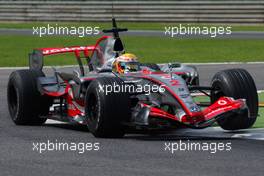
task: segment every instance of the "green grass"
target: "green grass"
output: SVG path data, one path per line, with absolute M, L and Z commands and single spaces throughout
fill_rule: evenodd
M 264 128 L 264 107 L 260 107 L 259 110 L 259 114 L 260 116 L 258 117 L 256 122 L 254 126 L 252 127 L 257 128 L 261 128 L 259 127 Z M 264 93 L 260 93 L 262 94 L 259 94 L 259 102 L 263 102 L 264 104 Z
M 259 107 L 259 115 L 253 127 L 254 128 L 264 128 L 264 107 Z M 210 101 L 208 97 L 204 96 L 202 97 L 195 97 L 194 100 L 198 102 L 208 102 Z M 260 93 L 262 94 L 259 94 L 259 102 L 263 102 L 264 104 L 264 93 Z
M 77 26 L 75 27 L 82 26 L 89 26 L 93 27 L 97 26 L 101 28 L 102 29 L 111 27 L 111 22 L 86 22 L 74 23 L 70 22 L 66 23 L 60 22 L 42 22 L 44 23 L 38 22 L 32 22 L 24 23 L 26 22 L 20 23 L 11 23 L 7 22 L 7 23 L 2 22 L 1 24 L 0 22 L 0 28 L 6 28 L 27 29 L 32 29 L 32 27 L 41 26 L 47 26 L 47 24 L 54 25 L 58 24 L 58 26 Z M 164 30 L 165 25 L 166 26 L 177 26 L 180 24 L 178 23 L 159 23 L 139 22 L 118 22 L 118 26 L 121 27 L 125 27 L 131 30 Z M 229 25 L 223 24 L 225 25 L 217 24 L 189 24 L 191 26 L 198 26 L 202 27 L 205 26 L 209 27 L 214 26 L 221 26 L 225 27 L 230 26 L 232 27 L 232 31 L 264 31 L 264 26 L 263 24 L 255 25 Z M 186 24 L 182 24 L 182 25 L 187 26 L 187 22 Z
M 137 37 L 127 36 L 123 38 L 127 52 L 135 53 L 140 59 L 141 62 L 153 62 L 160 63 L 176 61 L 181 62 L 226 62 L 237 61 L 241 62 L 258 61 L 264 61 L 264 44 L 263 40 L 251 39 L 246 40 L 244 39 L 182 39 L 171 38 L 151 37 Z M 68 36 L 47 36 L 43 37 L 31 36 L 8 36 L 0 35 L 0 50 L 1 56 L 0 63 L 0 67 L 9 66 L 28 66 L 28 53 L 32 51 L 33 48 L 50 47 L 57 47 L 81 45 L 93 45 L 98 37 L 91 37 L 83 38 Z M 45 65 L 60 65 L 75 64 L 75 60 L 73 59 L 73 55 L 66 55 L 48 56 L 45 60 Z

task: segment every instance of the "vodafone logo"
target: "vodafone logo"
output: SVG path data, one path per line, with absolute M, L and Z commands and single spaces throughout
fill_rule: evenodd
M 220 105 L 226 105 L 227 103 L 227 101 L 223 100 L 219 100 L 218 103 Z
M 57 48 L 43 48 L 42 51 L 43 55 L 55 54 L 58 53 L 68 52 L 81 51 L 88 50 L 92 50 L 95 48 L 92 46 L 82 46 L 78 47 L 73 47 Z

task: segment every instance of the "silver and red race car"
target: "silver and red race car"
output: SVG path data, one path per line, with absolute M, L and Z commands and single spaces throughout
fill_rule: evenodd
M 30 55 L 29 69 L 15 71 L 10 74 L 7 90 L 9 112 L 12 119 L 17 125 L 41 125 L 49 118 L 71 123 L 86 124 L 90 132 L 97 137 L 122 137 L 129 128 L 156 130 L 168 130 L 183 126 L 191 128 L 203 128 L 211 126 L 216 122 L 225 130 L 234 130 L 248 128 L 253 125 L 258 115 L 258 95 L 254 81 L 248 72 L 243 69 L 231 69 L 218 72 L 213 78 L 210 86 L 200 86 L 198 73 L 195 67 L 177 63 L 165 64 L 138 63 L 136 70 L 121 74 L 117 73 L 112 70 L 110 62 L 125 52 L 119 33 L 128 30 L 118 28 L 113 18 L 113 28 L 109 30 L 103 30 L 104 33 L 112 33 L 112 36 L 104 36 L 99 39 L 94 46 L 81 46 L 58 48 L 47 48 L 35 49 Z M 74 53 L 80 69 L 70 73 L 54 69 L 54 74 L 46 77 L 43 70 L 44 57 L 48 55 L 60 54 L 61 53 Z M 210 97 L 211 102 L 205 106 L 194 101 L 193 95 L 198 92 Z

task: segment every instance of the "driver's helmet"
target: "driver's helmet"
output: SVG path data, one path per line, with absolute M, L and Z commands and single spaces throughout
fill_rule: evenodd
M 123 73 L 134 72 L 139 71 L 140 67 L 140 65 L 138 61 L 136 56 L 135 55 L 130 53 L 126 53 L 116 58 L 112 65 L 112 69 L 113 71 L 121 74 Z

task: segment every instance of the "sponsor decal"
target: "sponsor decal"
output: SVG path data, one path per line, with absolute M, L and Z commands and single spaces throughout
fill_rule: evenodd
M 42 54 L 44 55 L 53 54 L 65 52 L 81 51 L 88 50 L 92 50 L 95 48 L 92 46 L 80 46 L 76 47 L 72 47 L 58 48 L 54 48 L 42 49 Z
M 223 100 L 218 100 L 217 104 L 218 103 L 220 105 L 226 105 L 227 103 L 227 101 Z

